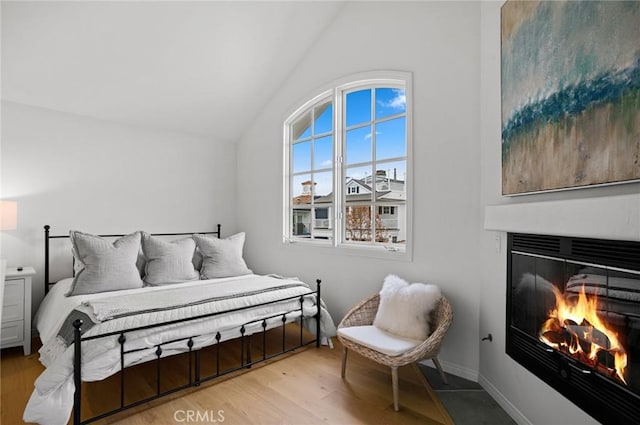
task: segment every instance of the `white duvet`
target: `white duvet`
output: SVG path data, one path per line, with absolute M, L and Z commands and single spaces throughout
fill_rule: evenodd
M 210 291 L 211 285 L 215 285 L 215 295 L 225 298 L 214 303 L 204 303 L 176 308 L 118 317 L 98 323 L 83 333 L 83 337 L 131 328 L 262 303 L 293 296 L 303 295 L 311 291 L 309 287 L 296 279 L 285 279 L 274 276 L 248 275 L 236 277 L 188 282 L 181 284 L 67 297 L 72 280 L 66 279 L 56 283 L 42 303 L 34 320 L 44 346 L 39 350 L 41 362 L 47 367 L 37 379 L 34 390 L 23 414 L 24 421 L 50 425 L 67 424 L 73 405 L 73 344 L 67 347 L 58 333 L 69 313 L 78 308 L 91 313 L 92 317 L 108 314 L 112 310 L 104 309 L 125 296 L 134 301 L 137 297 L 146 303 L 154 297 L 164 300 L 173 298 L 179 300 L 204 291 Z M 147 348 L 125 356 L 125 366 L 141 363 L 156 358 L 155 345 L 167 341 L 198 335 L 193 341 L 195 349 L 216 343 L 215 334 L 220 331 L 223 340 L 239 337 L 238 327 L 254 319 L 293 310 L 301 306 L 297 299 L 269 305 L 182 323 L 128 333 L 124 349 Z M 82 342 L 82 381 L 102 380 L 120 370 L 120 347 L 116 336 Z M 324 340 L 335 335 L 335 326 L 327 311 L 322 309 L 321 332 Z M 188 350 L 184 340 L 162 346 L 162 357 Z M 303 303 L 305 316 L 313 316 L 316 311 L 315 301 Z M 259 321 L 245 326 L 246 334 L 263 330 Z M 280 317 L 266 321 L 269 328 L 282 324 Z M 299 312 L 287 314 L 288 321 L 297 320 Z M 250 296 L 236 297 L 237 293 L 256 292 Z

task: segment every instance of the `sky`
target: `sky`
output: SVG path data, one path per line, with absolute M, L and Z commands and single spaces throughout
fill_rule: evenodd
M 372 149 L 373 129 L 375 125 L 375 157 L 376 161 L 406 156 L 406 119 L 404 115 L 396 118 L 384 120 L 388 117 L 406 112 L 406 98 L 404 89 L 386 88 L 377 88 L 351 92 L 346 95 L 346 113 L 345 122 L 347 127 L 344 159 L 347 169 L 346 173 L 347 177 L 362 179 L 373 172 L 371 164 L 363 164 L 372 161 Z M 320 114 L 315 120 L 312 130 L 311 125 L 297 138 L 302 142 L 295 143 L 292 148 L 293 173 L 305 173 L 293 177 L 293 197 L 302 194 L 302 182 L 313 179 L 316 184 L 316 195 L 326 195 L 332 192 L 333 139 L 332 124 L 333 107 L 331 105 L 324 110 L 317 108 Z M 403 180 L 406 172 L 406 160 L 380 163 L 376 169 L 383 169 L 392 175 L 395 168 L 397 178 Z M 381 121 L 373 123 L 372 116 Z M 372 112 L 372 98 L 375 98 L 374 107 Z M 313 144 L 313 161 L 312 158 L 312 142 Z

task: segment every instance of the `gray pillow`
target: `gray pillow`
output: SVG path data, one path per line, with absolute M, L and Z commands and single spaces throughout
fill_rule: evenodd
M 198 248 L 196 246 L 196 248 L 192 262 L 195 269 L 199 272 L 202 268 L 203 258 L 202 254 Z
M 69 296 L 138 288 L 142 287 L 143 283 L 136 265 L 141 241 L 141 232 L 135 232 L 124 236 L 112 242 L 101 237 L 76 231 L 71 231 L 70 236 L 72 247 L 72 251 L 79 269 L 74 278 Z
M 145 272 L 146 261 L 143 253 L 140 247 L 137 258 L 136 262 L 136 266 L 139 272 L 141 278 L 144 276 Z M 73 263 L 74 272 L 74 276 L 78 274 L 84 267 L 84 266 L 81 262 L 77 260 L 78 257 L 76 253 L 74 248 L 72 246 L 72 252 L 74 256 L 75 261 Z M 200 256 L 200 263 L 198 269 L 202 261 Z
M 152 285 L 161 285 L 179 283 L 200 279 L 194 267 L 193 260 L 196 247 L 195 241 L 191 238 L 184 238 L 172 241 L 166 241 L 148 234 L 144 233 L 142 239 L 142 249 L 146 259 L 146 273 L 144 279 L 145 283 Z
M 246 234 L 242 232 L 224 239 L 220 239 L 198 234 L 192 235 L 203 257 L 203 261 L 200 273 L 201 279 L 207 279 L 245 275 L 253 272 L 247 266 L 242 256 L 243 248 Z

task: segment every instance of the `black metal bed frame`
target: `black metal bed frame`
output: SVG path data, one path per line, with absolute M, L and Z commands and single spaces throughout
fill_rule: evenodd
M 210 380 L 244 369 L 250 368 L 254 365 L 314 343 L 319 348 L 321 340 L 320 332 L 321 314 L 321 279 L 316 279 L 317 289 L 304 294 L 238 308 L 176 320 L 169 321 L 86 337 L 82 336 L 82 320 L 77 320 L 73 323 L 74 329 L 74 394 L 73 423 L 77 425 L 90 423 L 191 387 L 197 387 Z M 218 330 L 215 334 L 215 373 L 202 377 L 201 368 L 200 349 L 194 349 L 194 339 L 202 335 L 194 335 L 169 341 L 154 345 L 156 358 L 147 362 L 156 361 L 156 394 L 130 403 L 125 403 L 125 355 L 152 348 L 148 347 L 130 350 L 125 350 L 126 334 L 132 332 L 212 317 L 295 299 L 299 300 L 300 308 L 247 322 L 240 326 L 237 338 L 240 342 L 240 364 L 236 366 L 220 371 L 220 351 L 221 335 Z M 82 384 L 81 374 L 82 358 L 82 342 L 117 336 L 120 347 L 120 406 L 82 421 L 81 412 L 82 402 L 81 398 Z M 185 342 L 184 353 L 188 353 L 188 383 L 167 390 L 161 391 L 160 362 L 163 351 L 163 346 L 181 341 Z M 282 346 L 280 351 L 267 355 L 266 344 L 267 320 L 280 318 L 282 333 Z M 286 340 L 287 315 L 294 315 L 300 322 L 299 341 L 293 346 L 287 347 Z M 49 282 L 49 240 L 69 238 L 69 235 L 50 236 L 50 225 L 44 225 L 45 239 L 45 294 L 49 292 L 49 285 L 56 282 Z M 255 333 L 262 335 L 262 354 L 256 361 L 252 357 L 252 334 L 247 334 L 246 326 L 260 324 L 262 330 Z M 316 321 L 316 334 L 314 339 L 304 340 L 302 321 L 306 317 L 313 317 Z M 316 294 L 316 313 L 312 316 L 304 316 L 303 308 L 305 297 Z M 173 233 L 151 234 L 155 236 L 183 236 L 195 233 L 220 235 L 221 227 L 218 223 L 216 231 L 185 233 Z M 120 237 L 124 235 L 98 235 L 102 237 Z

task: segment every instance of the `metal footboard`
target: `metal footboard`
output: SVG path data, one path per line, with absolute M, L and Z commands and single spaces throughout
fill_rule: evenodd
M 194 317 L 182 320 L 177 320 L 85 337 L 82 336 L 83 320 L 77 320 L 73 323 L 74 329 L 74 390 L 73 424 L 87 424 L 191 387 L 198 387 L 203 383 L 228 374 L 242 370 L 314 343 L 319 348 L 321 341 L 320 325 L 321 321 L 321 282 L 318 278 L 316 291 L 263 303 Z M 222 335 L 218 330 L 215 334 L 215 343 L 194 350 L 194 339 L 202 335 L 194 335 L 164 342 L 150 347 L 126 350 L 127 334 L 132 332 L 196 320 L 235 312 L 295 299 L 299 299 L 299 308 L 246 322 L 238 328 L 238 339 L 240 343 L 238 366 L 227 368 L 220 368 L 220 350 Z M 119 407 L 86 419 L 82 419 L 82 342 L 117 336 L 120 349 L 120 382 Z M 126 381 L 125 376 L 125 356 L 143 350 L 147 350 L 155 346 L 155 357 L 156 367 L 156 387 L 154 395 L 129 403 L 125 402 Z M 166 345 L 184 342 L 184 353 L 188 353 L 188 382 L 166 390 L 161 390 L 161 374 L 160 361 Z M 202 358 L 200 351 L 211 346 L 215 344 L 215 371 L 208 375 L 203 376 L 201 372 Z M 279 328 L 282 330 L 281 349 L 274 353 L 267 353 L 267 331 Z M 299 339 L 296 344 L 287 346 L 286 324 L 297 320 L 300 322 Z M 311 317 L 316 319 L 315 338 L 304 340 L 303 319 Z M 310 296 L 314 296 L 316 304 L 315 315 L 305 317 L 303 309 Z M 256 337 L 261 337 L 262 353 L 256 360 L 252 353 L 252 339 Z M 248 334 L 246 329 L 251 325 L 258 325 L 259 331 Z M 280 325 L 269 327 L 267 323 L 271 320 L 281 321 Z

